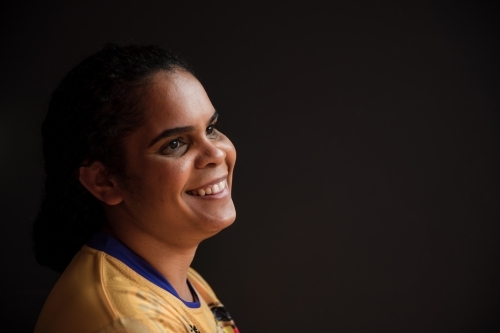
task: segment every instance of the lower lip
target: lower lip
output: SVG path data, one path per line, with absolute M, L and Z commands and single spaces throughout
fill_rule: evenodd
M 191 197 L 199 199 L 212 200 L 220 199 L 224 198 L 230 194 L 228 187 L 226 186 L 223 190 L 215 194 L 206 195 L 202 196 L 197 195 L 193 195 L 187 194 Z

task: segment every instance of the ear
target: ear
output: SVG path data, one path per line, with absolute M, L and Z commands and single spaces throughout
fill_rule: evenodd
M 100 162 L 95 162 L 88 166 L 83 166 L 79 168 L 79 181 L 91 194 L 101 201 L 109 205 L 116 205 L 122 202 L 123 198 L 118 187 L 115 179 L 109 175 L 104 165 Z

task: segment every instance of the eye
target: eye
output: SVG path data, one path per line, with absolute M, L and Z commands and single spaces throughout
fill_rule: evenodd
M 168 148 L 172 149 L 176 149 L 180 147 L 180 141 L 176 139 L 176 140 L 171 141 L 168 145 Z
M 187 147 L 186 143 L 184 142 L 180 139 L 175 139 L 171 141 L 170 141 L 160 148 L 160 153 L 164 155 L 182 155 L 186 149 Z
M 216 128 L 215 125 L 216 124 L 211 124 L 206 128 L 206 132 L 207 136 L 214 138 L 216 138 L 218 133 Z

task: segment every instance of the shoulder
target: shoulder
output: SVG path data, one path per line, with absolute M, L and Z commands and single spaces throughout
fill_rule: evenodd
M 189 325 L 191 321 L 179 300 L 169 293 L 146 280 L 122 262 L 104 252 L 85 246 L 78 253 L 53 288 L 43 308 L 37 323 L 36 333 L 49 332 L 101 332 L 112 333 L 125 332 L 132 333 L 189 332 Z
M 43 307 L 37 322 L 35 332 L 63 332 L 69 328 L 80 327 L 80 331 L 91 330 L 95 330 L 107 324 L 115 318 L 113 309 L 105 299 L 105 294 L 100 282 L 101 278 L 100 262 L 101 260 L 97 251 L 84 246 L 75 256 L 66 269 L 62 274 L 51 291 Z

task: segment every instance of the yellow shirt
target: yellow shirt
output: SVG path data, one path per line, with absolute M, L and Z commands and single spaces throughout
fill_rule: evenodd
M 195 298 L 196 302 L 184 302 L 164 277 L 149 264 L 116 239 L 102 232 L 98 232 L 76 255 L 55 285 L 45 303 L 35 328 L 35 333 L 147 333 L 178 333 L 182 332 L 195 333 L 239 333 L 233 321 L 210 287 L 197 272 L 190 268 L 188 275 L 188 283 Z

